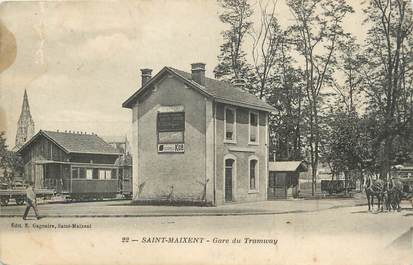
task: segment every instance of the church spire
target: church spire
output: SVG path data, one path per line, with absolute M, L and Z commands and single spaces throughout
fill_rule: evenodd
M 31 119 L 31 117 L 30 108 L 28 100 L 27 91 L 25 88 L 24 94 L 22 108 L 21 116 L 19 117 L 22 117 L 23 113 L 24 113 L 30 116 Z
M 20 116 L 17 124 L 17 128 L 15 145 L 16 145 L 15 149 L 19 148 L 28 140 L 34 135 L 35 125 L 30 112 L 30 108 L 26 89 L 25 88 L 23 99 L 22 107 Z

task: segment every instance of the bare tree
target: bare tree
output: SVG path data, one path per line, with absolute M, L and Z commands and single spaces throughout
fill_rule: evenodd
M 352 37 L 339 44 L 340 55 L 338 57 L 337 67 L 339 76 L 332 80 L 333 84 L 333 87 L 339 95 L 339 102 L 345 105 L 347 113 L 356 112 L 356 107 L 360 107 L 362 103 L 359 96 L 362 92 L 362 88 L 364 77 L 360 72 L 360 70 L 364 62 L 364 60 L 361 54 L 361 49 L 360 45 L 356 43 L 355 38 Z
M 333 73 L 336 60 L 335 55 L 337 48 L 337 44 L 341 38 L 346 37 L 342 27 L 344 17 L 354 9 L 343 0 L 334 1 L 320 0 L 288 0 L 287 3 L 294 18 L 294 24 L 290 30 L 296 35 L 294 39 L 297 51 L 304 61 L 304 66 L 303 73 L 305 93 L 308 104 L 309 126 L 308 145 L 310 153 L 310 159 L 312 171 L 312 193 L 314 196 L 316 185 L 317 169 L 319 161 L 320 143 L 321 138 L 319 114 L 320 110 L 320 94 L 321 90 L 326 84 L 331 83 Z
M 245 36 L 252 26 L 250 19 L 253 13 L 247 0 L 219 0 L 220 5 L 223 10 L 220 16 L 220 20 L 230 28 L 222 32 L 222 35 L 224 42 L 220 47 L 220 53 L 218 57 L 219 63 L 214 70 L 215 78 L 225 78 L 230 80 L 243 78 L 245 74 L 246 68 L 245 52 L 243 52 L 242 47 Z
M 270 89 L 271 78 L 277 63 L 277 59 L 280 55 L 280 47 L 283 40 L 283 32 L 281 29 L 277 19 L 275 16 L 276 2 L 267 1 L 264 5 L 262 1 L 259 1 L 260 21 L 257 31 L 252 31 L 250 34 L 253 40 L 252 50 L 253 72 L 253 78 L 256 78 L 255 86 L 253 88 L 253 93 L 257 95 L 260 98 L 264 98 Z

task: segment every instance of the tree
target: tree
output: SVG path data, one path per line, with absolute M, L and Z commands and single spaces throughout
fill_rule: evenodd
M 274 137 L 278 140 L 275 147 L 276 157 L 281 159 L 294 160 L 300 160 L 303 158 L 302 151 L 302 138 L 301 133 L 303 125 L 303 114 L 302 110 L 303 98 L 303 85 L 301 77 L 302 73 L 294 65 L 295 61 L 289 52 L 291 46 L 287 38 L 283 38 L 279 50 L 280 54 L 278 58 L 274 75 L 271 81 L 271 93 L 267 101 L 271 104 L 276 104 L 277 110 L 275 114 L 270 116 L 270 130 L 274 132 Z
M 234 81 L 233 80 L 245 78 L 247 74 L 248 68 L 245 57 L 245 52 L 243 52 L 242 47 L 245 36 L 252 26 L 250 19 L 253 13 L 247 0 L 218 0 L 223 9 L 223 13 L 219 17 L 221 21 L 230 28 L 222 32 L 224 42 L 220 47 L 220 53 L 218 57 L 219 62 L 214 71 L 215 77 Z
M 260 16 L 260 23 L 257 32 L 253 30 L 250 34 L 253 40 L 252 51 L 252 58 L 253 62 L 252 69 L 253 73 L 252 75 L 254 79 L 252 83 L 251 92 L 257 95 L 261 99 L 265 98 L 270 93 L 272 80 L 277 63 L 277 59 L 279 59 L 281 54 L 280 49 L 285 40 L 284 33 L 279 24 L 275 14 L 276 3 L 273 3 L 269 12 L 268 9 L 269 1 L 263 7 L 263 3 L 259 0 Z
M 342 26 L 344 17 L 349 13 L 353 12 L 352 7 L 347 4 L 345 0 L 332 1 L 322 0 L 288 0 L 287 3 L 294 18 L 294 24 L 291 28 L 291 31 L 294 35 L 294 42 L 298 53 L 304 62 L 303 76 L 305 93 L 308 106 L 308 119 L 309 129 L 307 142 L 308 142 L 312 172 L 312 193 L 314 196 L 320 152 L 320 143 L 321 139 L 320 130 L 320 110 L 321 90 L 327 84 L 331 84 L 336 61 L 335 54 L 337 50 L 337 45 L 340 40 L 348 36 L 343 30 Z
M 337 61 L 337 68 L 339 76 L 333 79 L 333 87 L 339 95 L 339 102 L 345 104 L 346 110 L 349 114 L 356 111 L 360 107 L 362 103 L 359 96 L 361 95 L 364 76 L 359 71 L 364 61 L 361 53 L 360 55 L 361 48 L 359 44 L 357 44 L 354 37 L 349 37 L 339 44 L 339 55 Z
M 2 174 L 1 178 L 6 182 L 12 182 L 14 178 L 15 177 L 21 175 L 23 172 L 23 163 L 21 158 L 14 152 L 7 149 L 8 147 L 6 143 L 5 133 L 4 132 L 0 132 L 0 169 L 2 170 Z
M 396 143 L 411 141 L 413 133 L 412 128 L 413 110 L 412 99 L 413 89 L 412 85 L 413 71 L 413 29 L 412 8 L 408 0 L 370 0 L 367 8 L 364 10 L 367 16 L 366 21 L 370 26 L 366 40 L 365 59 L 364 67 L 360 70 L 366 77 L 366 92 L 368 99 L 368 112 L 370 116 L 375 116 L 379 125 L 375 143 L 378 147 L 377 154 L 380 159 L 380 172 L 382 178 L 386 178 L 390 171 L 391 164 L 395 162 L 397 148 L 402 147 Z
M 358 114 L 354 111 L 348 111 L 346 104 L 342 104 L 338 108 L 331 112 L 326 121 L 327 126 L 327 135 L 323 140 L 322 149 L 322 157 L 330 166 L 333 173 L 344 173 L 346 184 L 350 177 L 350 173 L 362 172 L 363 164 L 363 158 L 365 143 L 362 142 L 361 131 L 360 125 L 361 123 Z

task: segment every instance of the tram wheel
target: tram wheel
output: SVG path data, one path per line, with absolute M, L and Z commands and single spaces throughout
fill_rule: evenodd
M 19 205 L 23 205 L 24 203 L 24 198 L 16 198 L 15 201 L 16 199 L 16 204 Z
M 9 198 L 3 197 L 5 198 L 1 198 L 0 201 L 0 205 L 3 206 L 7 206 L 9 202 Z

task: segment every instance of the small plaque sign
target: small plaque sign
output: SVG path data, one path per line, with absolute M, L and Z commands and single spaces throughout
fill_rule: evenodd
M 184 153 L 184 144 L 158 144 L 158 153 Z

